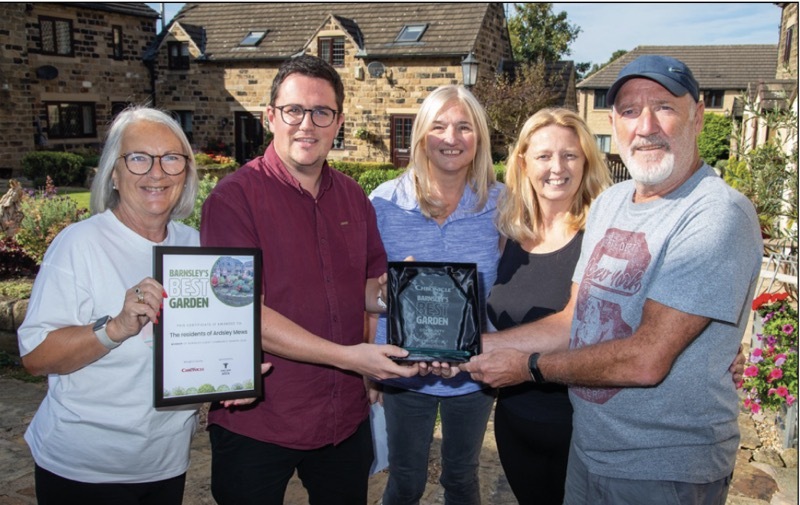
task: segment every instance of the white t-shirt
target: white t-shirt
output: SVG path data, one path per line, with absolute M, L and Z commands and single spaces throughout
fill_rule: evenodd
M 197 423 L 197 407 L 191 406 L 156 410 L 153 406 L 153 324 L 147 324 L 139 335 L 130 338 L 98 360 L 74 372 L 64 375 L 50 374 L 48 392 L 25 434 L 36 464 L 49 471 L 72 480 L 91 483 L 126 483 L 149 482 L 171 478 L 186 472 L 189 462 L 189 445 Z M 170 222 L 166 240 L 159 244 L 148 241 L 121 223 L 110 210 L 65 228 L 55 239 L 48 250 L 34 285 L 25 320 L 18 332 L 20 353 L 24 356 L 44 341 L 50 331 L 69 326 L 86 325 L 105 315 L 116 316 L 122 309 L 125 291 L 153 273 L 153 245 L 199 246 L 198 231 L 179 223 Z

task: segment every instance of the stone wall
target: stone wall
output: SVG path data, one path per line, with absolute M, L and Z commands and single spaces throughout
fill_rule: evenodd
M 783 6 L 778 49 L 778 58 L 776 76 L 777 79 L 797 79 L 798 75 L 798 35 L 798 5 L 796 2 L 777 4 Z M 787 30 L 792 27 L 791 44 L 789 51 L 788 65 L 784 63 L 784 54 L 787 34 Z
M 370 61 L 356 56 L 359 48 L 335 19 L 319 30 L 304 51 L 316 55 L 318 37 L 345 36 L 345 62 L 338 69 L 345 88 L 344 117 L 344 148 L 331 150 L 329 157 L 334 160 L 391 162 L 391 116 L 395 114 L 415 115 L 425 97 L 439 85 L 462 83 L 461 57 L 421 58 L 406 57 L 380 60 L 387 72 L 381 77 L 371 77 L 365 68 Z M 200 149 L 211 141 L 220 140 L 231 147 L 235 143 L 234 112 L 248 111 L 265 118 L 271 83 L 282 61 L 206 62 L 195 61 L 201 51 L 192 41 L 189 35 L 176 23 L 162 43 L 158 52 L 156 89 L 158 106 L 175 111 L 191 111 L 193 115 L 193 145 Z M 488 12 L 475 45 L 475 54 L 480 62 L 478 73 L 495 72 L 502 58 L 512 57 L 501 4 L 495 4 Z M 169 70 L 167 48 L 170 41 L 188 42 L 191 59 L 189 70 Z M 353 134 L 359 128 L 366 128 L 372 135 L 369 140 L 356 139 Z
M 24 154 L 36 149 L 37 120 L 41 132 L 47 135 L 48 124 L 45 102 L 91 102 L 96 104 L 96 136 L 69 140 L 47 139 L 48 149 L 70 149 L 82 146 L 97 146 L 101 141 L 111 118 L 111 106 L 112 102 L 145 103 L 150 99 L 150 76 L 142 60 L 145 49 L 156 36 L 155 19 L 73 7 L 69 4 L 47 3 L 10 3 L 3 5 L 0 17 L 0 40 L 4 41 L 0 49 L 0 132 L 0 178 L 17 177 L 21 174 L 21 159 Z M 71 20 L 74 55 L 66 56 L 42 54 L 39 16 Z M 123 58 L 118 60 L 113 59 L 112 25 L 121 26 L 123 37 Z M 59 76 L 51 79 L 37 77 L 37 69 L 46 65 L 56 68 Z
M 28 300 L 17 300 L 4 298 L 0 297 L 0 352 L 4 352 L 15 355 L 19 353 L 16 335 L 16 331 L 24 320 L 28 305 Z

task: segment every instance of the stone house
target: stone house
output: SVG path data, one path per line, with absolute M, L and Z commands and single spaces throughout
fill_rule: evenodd
M 502 3 L 336 3 L 187 3 L 160 36 L 146 57 L 156 70 L 155 106 L 173 111 L 198 149 L 224 150 L 241 162 L 262 154 L 265 145 L 264 119 L 272 80 L 282 62 L 302 52 L 323 57 L 339 70 L 345 85 L 344 124 L 328 157 L 333 160 L 390 162 L 401 167 L 408 163 L 411 125 L 422 100 L 440 84 L 463 84 L 462 61 L 473 54 L 479 75 L 495 72 L 513 57 Z
M 622 68 L 637 57 L 647 54 L 660 54 L 674 57 L 686 63 L 691 69 L 700 86 L 700 97 L 705 103 L 705 112 L 731 115 L 736 118 L 742 118 L 742 104 L 740 98 L 751 84 L 775 78 L 777 64 L 776 59 L 777 45 L 709 45 L 705 46 L 639 46 L 577 84 L 579 113 L 587 122 L 595 134 L 598 145 L 603 152 L 616 154 L 617 150 L 611 138 L 611 127 L 609 120 L 610 107 L 606 102 L 606 93 Z
M 797 116 L 798 105 L 798 3 L 777 3 L 782 10 L 778 49 L 773 56 L 776 66 L 775 74 L 770 78 L 751 83 L 748 89 L 748 95 L 753 107 L 758 110 L 789 109 L 794 110 Z M 797 132 L 772 132 L 762 119 L 758 120 L 752 111 L 745 110 L 742 123 L 744 148 L 751 149 L 765 144 L 767 140 L 778 134 L 785 138 L 784 147 L 787 153 L 797 148 Z
M 156 37 L 156 21 L 160 14 L 143 3 L 3 3 L 0 9 L 0 132 L 0 179 L 21 176 L 21 160 L 23 155 L 38 148 L 72 150 L 82 147 L 97 147 L 105 135 L 106 127 L 115 113 L 131 103 L 144 103 L 150 100 L 152 92 L 152 79 L 142 57 Z

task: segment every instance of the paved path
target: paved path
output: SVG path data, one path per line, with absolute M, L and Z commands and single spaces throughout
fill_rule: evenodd
M 46 391 L 46 384 L 30 384 L 0 376 L 0 505 L 36 505 L 33 483 L 33 463 L 22 435 Z M 762 463 L 749 463 L 749 451 L 742 449 L 737 464 L 732 487 L 727 505 L 797 505 L 797 469 L 781 468 Z M 503 474 L 494 444 L 493 425 L 490 421 L 482 452 L 480 472 L 484 505 L 512 505 L 516 503 Z M 209 489 L 210 451 L 207 434 L 201 431 L 194 439 L 191 456 L 192 462 L 188 475 L 184 504 L 189 505 L 214 505 Z M 303 505 L 307 503 L 306 494 L 299 482 L 294 478 L 287 492 L 286 505 Z M 438 505 L 443 503 L 442 490 L 433 477 L 426 490 L 421 505 Z M 744 445 L 759 445 L 758 437 L 748 416 L 743 414 L 740 418 Z M 386 479 L 386 473 L 379 473 L 371 478 L 369 504 L 378 504 Z M 431 474 L 437 473 L 438 437 L 432 453 Z

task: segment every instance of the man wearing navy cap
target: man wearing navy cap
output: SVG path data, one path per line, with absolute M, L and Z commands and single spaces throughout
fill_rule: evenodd
M 726 185 L 700 158 L 696 140 L 703 126 L 704 103 L 699 100 L 698 84 L 689 68 L 678 59 L 647 54 L 626 65 L 607 94 L 615 141 L 633 179 L 613 186 L 596 200 L 587 221 L 581 256 L 574 275 L 570 306 L 561 314 L 487 338 L 483 347 L 489 351 L 461 368 L 493 386 L 504 386 L 528 380 L 568 383 L 574 411 L 572 443 L 564 503 L 568 505 L 628 504 L 725 505 L 738 445 L 738 397 L 728 371 L 744 333 L 762 255 L 762 243 L 756 214 L 750 201 Z

